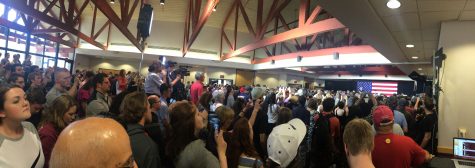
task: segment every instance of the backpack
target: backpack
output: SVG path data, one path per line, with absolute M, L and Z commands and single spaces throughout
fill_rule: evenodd
M 312 133 L 311 142 L 311 147 L 308 160 L 312 162 L 310 167 L 314 167 L 316 165 L 326 165 L 330 166 L 333 163 L 336 152 L 334 143 L 331 135 L 330 122 L 330 118 L 333 117 L 331 114 L 326 116 L 320 113 L 318 118 L 315 122 Z

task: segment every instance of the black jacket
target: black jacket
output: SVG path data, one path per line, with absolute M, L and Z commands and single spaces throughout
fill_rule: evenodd
M 127 132 L 129 136 L 133 155 L 138 167 L 143 168 L 155 168 L 160 167 L 160 161 L 159 152 L 156 143 L 148 136 L 146 134 L 143 126 L 139 124 L 127 124 Z

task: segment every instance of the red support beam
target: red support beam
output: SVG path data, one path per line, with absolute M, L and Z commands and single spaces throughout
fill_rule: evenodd
M 10 7 L 14 8 L 18 11 L 20 11 L 25 14 L 40 20 L 44 22 L 74 35 L 75 35 L 83 40 L 104 50 L 105 50 L 105 46 L 89 37 L 84 34 L 76 29 L 75 29 L 73 25 L 69 25 L 64 23 L 49 16 L 28 6 L 24 3 L 20 2 L 16 0 L 0 0 L 0 3 L 7 4 L 9 4 Z
M 262 24 L 263 12 L 263 8 L 264 4 L 263 0 L 258 0 L 257 16 L 256 21 L 256 28 L 257 30 L 261 30 Z
M 322 7 L 318 6 L 314 8 L 314 9 L 310 15 L 305 23 L 306 24 L 308 24 L 306 25 L 313 23 L 311 22 L 315 22 L 314 21 L 320 13 L 322 9 L 320 8 Z
M 74 24 L 74 11 L 76 8 L 76 0 L 68 0 L 69 7 L 68 8 L 67 15 L 67 19 L 66 23 L 70 24 Z
M 95 30 L 95 26 L 97 14 L 97 6 L 94 7 L 93 15 L 93 19 L 92 24 L 90 37 L 93 37 Z
M 32 34 L 41 34 L 56 33 L 63 33 L 64 31 L 65 30 L 57 29 L 34 29 L 36 30 L 32 30 L 31 33 Z
M 278 17 L 281 22 L 282 23 L 284 28 L 288 31 L 289 30 L 291 30 L 287 23 L 286 22 L 282 15 L 279 15 Z M 297 51 L 301 50 L 300 44 L 297 39 L 293 39 L 294 47 L 295 45 L 296 50 L 299 50 Z
M 234 51 L 237 47 L 237 34 L 238 24 L 239 8 L 240 0 L 236 1 L 235 17 L 234 30 L 234 38 L 233 49 Z M 248 33 L 252 33 L 251 31 Z
M 213 11 L 212 12 L 213 9 L 219 1 L 220 0 L 208 0 L 208 1 L 203 12 L 200 16 L 199 20 L 197 21 L 196 25 L 193 26 L 193 30 L 191 35 L 184 48 L 182 49 L 183 57 L 185 56 L 187 52 L 191 47 L 194 41 L 197 37 L 204 25 Z M 201 0 L 196 0 L 199 1 Z
M 299 15 L 298 23 L 298 27 L 302 27 L 305 26 L 305 23 L 307 19 L 307 10 L 309 5 L 309 1 L 307 0 L 300 0 Z M 306 38 L 307 40 L 306 36 L 299 38 L 301 44 L 304 46 L 306 46 L 307 45 Z
M 202 0 L 192 0 L 192 1 L 191 5 L 194 6 L 192 18 L 192 24 L 193 22 L 192 26 L 194 26 L 191 28 L 195 29 L 196 24 L 197 25 L 199 18 L 201 10 L 201 8 Z
M 8 20 L 4 18 L 0 18 L 0 25 L 2 25 L 10 28 L 16 30 L 24 32 L 28 32 L 28 27 L 20 25 L 16 23 L 9 21 Z M 35 36 L 44 38 L 48 40 L 60 43 L 70 47 L 76 47 L 76 45 L 68 41 L 66 41 L 60 38 L 55 37 L 50 35 L 44 34 L 39 34 Z
M 294 29 L 290 30 L 268 38 L 258 41 L 253 44 L 249 44 L 228 54 L 222 58 L 224 60 L 250 51 L 270 45 L 301 37 L 303 37 L 319 33 L 322 33 L 339 29 L 344 28 L 344 25 L 340 23 L 337 19 L 328 19 L 319 22 Z
M 292 1 L 290 0 L 284 0 L 279 6 L 275 8 L 273 7 L 271 8 L 269 13 L 265 21 L 262 26 L 260 31 L 258 34 L 259 39 L 263 39 L 262 38 L 267 30 L 267 27 L 273 19 L 279 15 L 280 15 L 280 12 Z M 281 0 L 275 0 L 274 2 L 276 6 L 277 4 L 277 3 Z M 273 5 L 274 7 L 274 4 Z
M 336 52 L 337 52 L 341 54 L 345 54 L 366 53 L 372 53 L 377 52 L 374 48 L 368 45 L 363 45 L 359 46 L 351 46 L 341 47 L 335 48 L 323 49 L 308 51 L 303 51 L 285 54 L 280 55 L 276 56 L 259 59 L 252 62 L 252 64 L 259 64 L 269 62 L 273 60 L 278 60 L 293 59 L 297 57 L 298 56 L 302 56 L 303 58 L 310 57 L 314 57 L 331 55 Z
M 46 7 L 42 13 L 46 15 L 46 14 L 50 12 L 52 8 L 56 4 L 58 0 L 52 0 L 52 2 Z M 38 25 L 40 21 L 39 19 L 36 19 L 29 28 L 30 29 L 32 29 Z M 42 1 L 45 6 L 47 4 L 43 2 L 45 1 Z
M 256 36 L 256 34 L 253 27 L 252 26 L 252 25 L 246 11 L 245 10 L 241 2 L 239 0 L 238 3 L 239 6 L 238 6 L 241 11 L 242 15 L 248 29 L 249 33 L 251 33 L 255 38 Z M 237 14 L 236 15 L 236 24 L 238 20 Z M 259 39 L 254 39 L 257 40 Z
M 142 1 L 140 0 L 135 0 L 133 5 L 132 6 L 132 7 L 129 12 L 127 18 L 125 22 L 127 25 L 129 24 L 132 17 L 134 13 L 134 12 L 136 9 L 139 1 Z
M 85 1 L 82 5 L 80 9 L 78 11 L 76 16 L 73 21 L 74 25 L 75 24 L 79 23 L 80 15 L 81 17 L 82 13 L 87 6 L 89 4 L 90 0 L 85 0 Z
M 143 49 L 142 45 L 140 45 L 138 40 L 137 39 L 130 31 L 127 26 L 122 21 L 118 16 L 113 10 L 110 6 L 107 1 L 101 0 L 92 0 L 92 1 L 99 9 L 109 20 L 109 21 L 113 23 L 126 38 L 135 46 L 141 51 L 143 51 Z
M 110 21 L 107 21 L 99 30 L 98 32 L 94 34 L 95 35 L 91 37 L 94 39 L 97 39 L 100 34 L 104 31 L 106 27 L 110 25 Z

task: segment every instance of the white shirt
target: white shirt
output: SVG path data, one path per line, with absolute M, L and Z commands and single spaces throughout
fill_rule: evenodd
M 267 111 L 268 119 L 268 123 L 276 123 L 278 118 L 278 105 L 276 104 L 272 104 L 274 105 L 269 105 L 268 112 Z
M 39 154 L 39 158 L 36 164 L 35 168 L 42 168 L 44 164 L 45 160 L 42 149 L 41 142 L 38 135 L 36 128 L 32 124 L 28 122 L 23 122 L 23 136 L 19 139 L 10 139 L 0 134 L 0 168 L 27 168 L 31 167 Z

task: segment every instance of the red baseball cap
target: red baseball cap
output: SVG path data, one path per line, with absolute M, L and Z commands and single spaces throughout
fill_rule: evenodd
M 240 88 L 240 93 L 244 93 L 245 92 L 245 88 L 243 87 Z
M 394 115 L 391 109 L 387 106 L 382 105 L 377 107 L 376 107 L 373 112 L 373 119 L 374 125 L 378 127 L 381 126 L 389 125 L 389 124 L 393 123 L 394 119 Z

